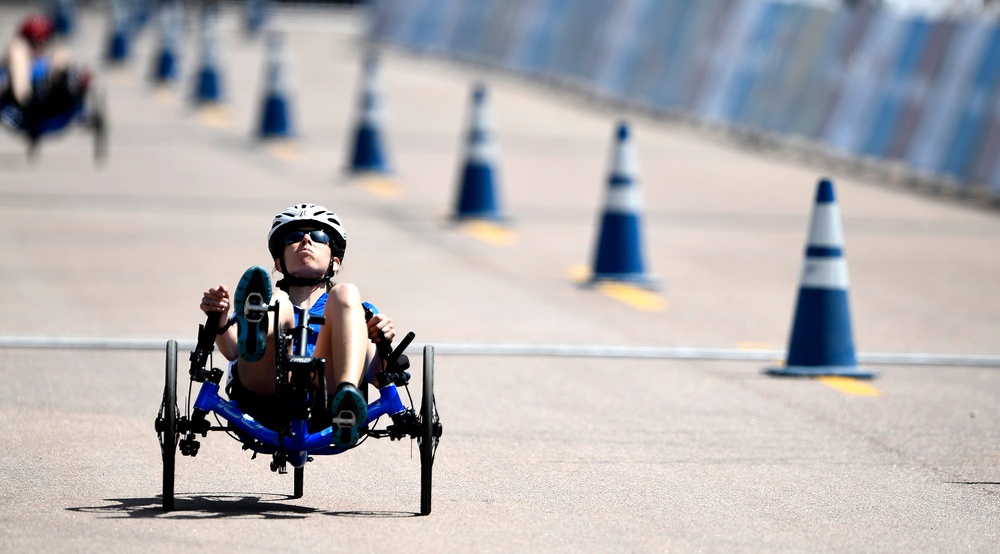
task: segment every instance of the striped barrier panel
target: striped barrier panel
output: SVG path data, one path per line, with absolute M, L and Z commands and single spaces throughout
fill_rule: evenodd
M 590 84 L 590 76 L 593 72 L 591 68 L 596 49 L 603 48 L 608 10 L 614 4 L 599 0 L 578 0 L 571 4 L 569 11 L 565 15 L 565 20 L 560 37 L 555 45 L 547 64 L 547 71 L 563 80 L 586 85 Z
M 870 9 L 860 9 L 853 11 L 841 42 L 835 50 L 833 57 L 833 62 L 826 71 L 825 93 L 821 105 L 821 111 L 818 115 L 814 127 L 809 130 L 807 136 L 815 141 L 822 142 L 828 130 L 833 126 L 835 113 L 846 92 L 843 83 L 856 61 L 861 55 L 861 50 L 870 28 L 878 19 L 878 12 Z
M 514 59 L 514 68 L 535 75 L 540 75 L 547 69 L 550 56 L 554 47 L 555 39 L 559 36 L 563 23 L 562 15 L 567 9 L 572 0 L 539 0 L 534 10 L 529 10 L 526 20 L 528 28 L 522 44 Z
M 432 53 L 443 53 L 443 38 L 450 29 L 447 14 L 454 13 L 461 0 L 438 0 L 436 1 L 413 1 L 410 7 L 413 14 L 413 25 L 406 39 L 407 46 L 417 51 Z
M 862 22 L 855 15 L 863 10 L 852 12 L 839 11 L 831 13 L 822 30 L 817 33 L 822 39 L 816 46 L 815 57 L 806 60 L 806 67 L 795 97 L 788 108 L 790 115 L 790 120 L 778 127 L 778 131 L 801 137 L 814 138 L 828 116 L 830 106 L 834 100 L 834 87 L 830 85 L 834 80 L 830 75 L 843 63 L 840 57 L 841 48 L 850 30 Z
M 687 111 L 693 113 L 697 112 L 702 104 L 703 98 L 710 92 L 709 81 L 716 56 L 716 51 L 720 49 L 720 44 L 723 40 L 733 18 L 734 13 L 741 3 L 728 0 L 709 0 L 710 9 L 705 10 L 709 13 L 703 34 L 695 37 L 698 43 L 694 51 L 693 59 L 689 63 L 689 83 L 682 95 L 678 100 L 678 105 Z
M 705 120 L 714 123 L 728 122 L 729 92 L 734 89 L 740 68 L 733 62 L 743 54 L 755 27 L 752 23 L 761 19 L 764 4 L 753 0 L 741 0 L 732 7 L 729 17 L 721 27 L 722 33 L 710 58 L 706 69 L 705 86 L 696 111 Z
M 493 64 L 501 65 L 507 56 L 507 51 L 514 42 L 512 38 L 517 32 L 517 28 L 520 24 L 520 9 L 524 2 L 502 2 L 494 1 L 487 13 L 485 28 L 481 29 L 482 35 L 478 54 Z
M 921 114 L 921 109 L 927 102 L 927 97 L 931 86 L 939 77 L 949 45 L 955 39 L 957 27 L 953 21 L 936 22 L 931 28 L 927 40 L 927 44 L 911 82 L 904 88 L 894 128 L 884 154 L 887 158 L 899 160 L 904 159 L 912 143 Z
M 790 133 L 805 115 L 803 110 L 804 100 L 810 94 L 814 93 L 818 81 L 815 75 L 825 52 L 829 50 L 829 36 L 836 34 L 837 12 L 799 8 L 796 18 L 798 23 L 792 27 L 786 52 L 795 54 L 784 57 L 780 80 L 777 84 L 772 101 L 762 98 L 761 125 L 765 130 L 778 133 Z
M 622 0 L 612 13 L 607 28 L 605 48 L 595 66 L 593 84 L 597 92 L 606 96 L 620 96 L 625 76 L 636 63 L 640 40 L 633 31 L 645 17 L 649 7 L 653 4 L 653 0 Z
M 911 144 L 906 153 L 906 161 L 910 166 L 930 172 L 938 170 L 945 152 L 942 146 L 953 133 L 975 63 L 987 40 L 990 28 L 985 22 L 970 21 L 963 24 L 954 36 L 945 53 L 940 78 L 930 86 Z
M 881 157 L 886 151 L 901 108 L 905 91 L 913 89 L 917 68 L 930 33 L 931 23 L 925 20 L 914 20 L 903 24 L 907 27 L 901 31 L 900 44 L 894 60 L 890 64 L 874 108 L 870 119 L 871 127 L 859 137 L 858 150 L 862 155 Z
M 661 111 L 683 111 L 715 124 L 810 139 L 844 155 L 900 160 L 915 169 L 950 176 L 960 183 L 988 183 L 1000 191 L 1000 24 L 983 20 L 930 20 L 899 15 L 887 9 L 867 8 L 833 10 L 774 0 L 494 0 L 372 0 L 370 39 L 410 49 L 463 59 L 589 89 L 604 96 Z
M 970 168 L 970 160 L 975 150 L 976 144 L 982 137 L 988 112 L 987 102 L 992 98 L 1000 78 L 1000 27 L 994 27 L 991 31 L 974 73 L 970 89 L 966 97 L 955 133 L 949 142 L 950 148 L 939 170 L 959 178 L 966 176 Z
M 682 0 L 678 2 L 667 4 L 668 9 L 663 12 L 664 22 L 657 43 L 646 60 L 649 66 L 646 72 L 648 79 L 644 80 L 642 87 L 636 91 L 638 99 L 644 104 L 657 108 L 663 108 L 670 105 L 664 98 L 683 81 L 684 75 L 682 66 L 691 56 L 692 41 L 690 36 L 701 31 L 697 15 L 707 10 L 695 5 L 699 0 Z
M 970 172 L 972 180 L 978 182 L 990 182 L 993 178 L 994 170 L 1000 162 L 1000 90 L 995 90 L 992 99 L 989 104 L 992 108 L 988 116 L 987 128 L 983 139 L 979 141 L 980 148 Z M 1000 181 L 993 181 L 995 187 L 1000 189 Z
M 839 101 L 833 113 L 832 118 L 824 136 L 824 141 L 835 150 L 850 154 L 858 154 L 858 127 L 871 117 L 871 106 L 880 84 L 884 82 L 887 67 L 897 51 L 903 26 L 901 21 L 887 12 L 879 12 L 869 28 L 860 47 L 839 84 L 842 90 Z
M 823 37 L 829 33 L 829 28 L 834 20 L 833 12 L 811 9 L 801 6 L 793 6 L 786 13 L 782 27 L 781 46 L 782 55 L 772 58 L 778 62 L 769 69 L 764 81 L 772 85 L 761 90 L 755 99 L 755 108 L 751 121 L 751 126 L 771 132 L 783 133 L 798 115 L 793 111 L 796 97 L 802 90 L 802 85 L 808 81 L 808 73 L 815 65 L 823 44 Z

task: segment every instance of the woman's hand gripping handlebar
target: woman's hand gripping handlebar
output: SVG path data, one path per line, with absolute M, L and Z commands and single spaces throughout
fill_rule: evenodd
M 376 328 L 376 332 L 380 340 L 375 343 L 379 356 L 385 363 L 385 369 L 378 376 L 380 388 L 392 383 L 402 387 L 409 381 L 409 375 L 406 371 L 409 367 L 408 357 L 403 353 L 416 336 L 413 332 L 408 332 L 397 347 L 393 349 L 391 343 L 391 336 L 380 328 Z M 363 302 L 366 321 L 370 323 L 379 310 L 369 302 Z

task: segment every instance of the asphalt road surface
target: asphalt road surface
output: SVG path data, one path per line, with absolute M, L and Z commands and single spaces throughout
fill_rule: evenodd
M 88 134 L 74 131 L 45 142 L 32 163 L 15 134 L 0 136 L 0 336 L 89 339 L 93 348 L 0 347 L 0 552 L 368 551 L 380 552 L 995 551 L 1000 537 L 1000 368 L 988 365 L 878 365 L 879 378 L 869 382 L 781 379 L 760 373 L 771 361 L 438 353 L 435 386 L 445 432 L 436 459 L 432 515 L 419 518 L 419 458 L 415 444 L 372 440 L 341 456 L 316 458 L 306 469 L 305 496 L 293 500 L 291 476 L 271 473 L 266 455 L 253 460 L 236 442 L 216 433 L 203 440 L 199 456 L 177 458 L 177 511 L 161 513 L 161 460 L 153 423 L 162 394 L 164 355 L 160 348 L 101 348 L 108 339 L 194 340 L 202 291 L 220 282 L 233 286 L 249 264 L 268 264 L 265 238 L 271 216 L 294 202 L 321 202 L 343 215 L 350 241 L 341 280 L 352 283 L 422 344 L 507 344 L 784 350 L 787 344 L 816 181 L 824 175 L 834 178 L 842 217 L 855 339 L 859 353 L 1000 355 L 1000 218 L 997 213 L 950 197 L 906 189 L 781 153 L 748 149 L 705 132 L 589 101 L 553 88 L 467 65 L 386 51 L 382 67 L 392 177 L 348 180 L 342 172 L 358 103 L 362 18 L 353 12 L 285 9 L 274 22 L 287 29 L 296 138 L 279 144 L 257 142 L 252 132 L 261 94 L 265 42 L 243 36 L 238 11 L 226 5 L 218 31 L 226 101 L 216 110 L 195 110 L 187 100 L 198 52 L 194 18 L 180 53 L 184 77 L 174 86 L 157 90 L 148 80 L 158 35 L 152 27 L 135 39 L 131 61 L 116 69 L 99 63 L 107 15 L 83 9 L 72 45 L 78 59 L 97 64 L 109 102 L 111 133 L 108 163 L 96 167 Z M 615 124 L 623 116 L 632 123 L 640 162 L 646 263 L 664 286 L 651 297 L 581 286 L 576 282 L 592 259 Z M 488 82 L 496 116 L 503 209 L 510 217 L 502 230 L 450 224 L 471 85 Z M 0 32 L 7 37 L 24 11 L 16 5 L 0 11 Z

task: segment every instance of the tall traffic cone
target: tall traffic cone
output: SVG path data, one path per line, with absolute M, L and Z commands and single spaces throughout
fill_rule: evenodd
M 812 216 L 794 319 L 785 367 L 764 369 L 766 374 L 781 376 L 838 376 L 858 378 L 873 378 L 877 374 L 857 368 L 848 301 L 848 272 L 842 249 L 843 240 L 838 206 L 835 199 L 833 183 L 828 179 L 821 179 L 818 185 Z
M 206 7 L 201 18 L 202 32 L 200 65 L 197 73 L 193 99 L 196 104 L 208 104 L 220 102 L 222 98 L 222 78 L 219 71 L 219 63 L 217 51 L 216 21 L 217 17 L 215 9 Z
M 175 0 L 169 5 L 165 5 L 159 14 L 161 38 L 160 47 L 154 59 L 154 68 L 152 74 L 153 82 L 164 83 L 175 80 L 178 75 L 178 58 L 177 54 L 180 41 L 180 35 L 182 23 L 179 0 Z
M 364 61 L 364 72 L 361 99 L 361 112 L 355 130 L 348 171 L 355 173 L 386 173 L 390 171 L 383 146 L 383 133 L 381 129 L 383 122 L 383 111 L 378 61 L 376 54 L 369 54 Z
M 659 283 L 658 279 L 647 274 L 643 258 L 640 215 L 642 200 L 637 177 L 638 170 L 637 158 L 627 122 L 621 122 L 617 128 L 613 150 L 611 168 L 592 275 L 589 281 L 618 281 L 655 289 Z
M 287 95 L 288 87 L 288 80 L 284 48 L 285 35 L 278 32 L 272 32 L 268 34 L 267 47 L 267 60 L 265 70 L 265 89 L 263 103 L 260 115 L 260 121 L 257 134 L 259 138 L 278 138 L 289 137 L 293 135 L 290 122 L 290 100 Z
M 498 220 L 502 218 L 497 198 L 499 186 L 498 174 L 494 167 L 496 159 L 496 150 L 493 134 L 493 119 L 487 100 L 487 91 L 485 85 L 477 84 L 473 91 L 466 150 L 460 179 L 458 196 L 454 215 L 454 219 L 485 219 Z
M 245 7 L 246 29 L 248 35 L 255 36 L 261 31 L 267 21 L 270 10 L 269 0 L 245 0 Z
M 69 36 L 73 34 L 76 14 L 76 6 L 74 0 L 54 0 L 51 10 L 54 31 L 57 35 L 64 36 Z
M 128 58 L 130 54 L 130 20 L 127 6 L 123 0 L 112 0 L 111 5 L 111 32 L 108 39 L 106 54 L 106 60 L 110 63 L 116 64 L 125 62 Z
M 131 0 L 132 7 L 131 14 L 131 24 L 133 32 L 137 34 L 143 29 L 149 21 L 153 11 L 151 3 L 151 0 Z

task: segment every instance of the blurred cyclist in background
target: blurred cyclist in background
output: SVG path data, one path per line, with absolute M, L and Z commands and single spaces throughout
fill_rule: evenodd
M 23 19 L 16 35 L 5 48 L 0 59 L 0 118 L 5 124 L 26 130 L 31 138 L 36 139 L 41 132 L 42 124 L 48 119 L 77 111 L 81 106 L 91 81 L 91 74 L 89 70 L 70 64 L 70 52 L 64 47 L 50 48 L 54 27 L 52 22 L 46 15 L 34 14 Z

